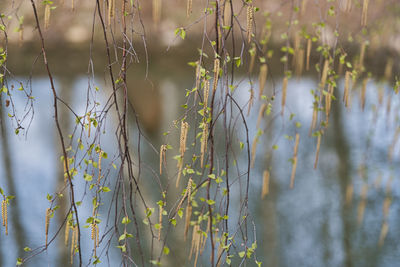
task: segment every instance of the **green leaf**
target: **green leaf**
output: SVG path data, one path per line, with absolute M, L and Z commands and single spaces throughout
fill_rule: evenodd
M 112 190 L 108 187 L 102 187 L 102 191 L 104 192 L 108 192 Z
M 30 249 L 32 248 L 26 247 L 25 246 L 24 251 L 28 252 L 32 250 Z
M 128 224 L 132 221 L 128 218 L 130 217 L 127 217 L 127 216 L 122 219 L 122 224 Z
M 240 258 L 243 258 L 245 254 L 245 251 L 241 251 L 243 252 L 239 252 L 238 254 Z
M 167 255 L 170 253 L 170 249 L 166 246 L 164 246 L 163 251 L 164 254 Z

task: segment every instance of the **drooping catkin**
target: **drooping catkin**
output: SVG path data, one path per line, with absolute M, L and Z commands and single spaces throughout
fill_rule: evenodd
M 209 132 L 208 127 L 209 127 L 207 122 L 203 122 L 203 129 L 201 141 L 201 156 L 200 158 L 201 168 L 203 168 L 203 166 L 205 155 L 207 150 L 208 136 Z
M 367 24 L 367 20 L 368 8 L 369 0 L 364 0 L 363 3 L 362 11 L 361 22 L 361 26 L 366 26 Z
M 68 221 L 65 226 L 65 245 L 68 246 L 69 237 L 70 229 L 70 225 Z
M 159 170 L 161 176 L 162 173 L 162 169 L 163 163 L 165 166 L 166 162 L 166 146 L 164 143 L 162 146 L 161 144 L 160 151 L 160 157 Z
M 251 153 L 251 168 L 253 168 L 255 163 L 256 155 L 256 150 L 258 142 L 259 136 L 257 135 L 254 139 L 252 144 Z
M 267 64 L 263 64 L 260 66 L 259 79 L 259 96 L 260 100 L 263 94 L 263 91 L 267 80 L 268 70 Z
M 318 103 L 316 102 L 314 102 L 313 112 L 312 117 L 312 119 L 309 131 L 309 136 L 312 136 L 313 131 L 316 127 L 316 126 L 318 119 Z
M 295 142 L 293 157 L 292 169 L 290 181 L 290 189 L 293 189 L 297 165 L 297 155 L 298 151 L 299 139 L 300 138 L 299 133 L 296 133 Z
M 364 184 L 362 188 L 361 195 L 361 199 L 358 206 L 358 211 L 357 222 L 360 226 L 363 221 L 366 205 L 366 201 L 368 189 L 368 185 L 366 184 Z
M 307 41 L 307 45 L 306 58 L 306 68 L 307 72 L 309 70 L 310 60 L 311 51 L 312 45 L 312 41 L 310 37 Z
M 44 25 L 45 29 L 48 29 L 50 24 L 50 17 L 51 9 L 49 4 L 46 4 L 45 6 L 44 21 Z
M 282 109 L 281 113 L 282 115 L 284 114 L 284 110 L 286 101 L 286 97 L 288 81 L 288 78 L 285 76 L 283 80 L 282 87 L 282 94 L 281 109 Z
M 192 12 L 192 0 L 187 0 L 187 17 L 189 17 Z
M 71 260 L 71 266 L 73 263 L 73 258 L 75 254 L 78 247 L 77 248 L 78 236 L 78 228 L 77 226 L 73 226 L 72 228 L 71 243 L 71 252 L 70 250 L 71 256 L 70 254 Z
M 206 116 L 207 109 L 208 103 L 209 94 L 210 88 L 210 84 L 209 80 L 205 80 L 204 83 L 203 98 L 204 112 L 204 116 Z
M 90 137 L 91 131 L 91 118 L 90 117 L 91 113 L 90 111 L 87 115 L 88 125 L 88 137 Z
M 247 8 L 247 40 L 249 44 L 251 42 L 252 32 L 253 25 L 254 13 L 254 9 L 252 5 L 248 5 Z
M 181 158 L 183 159 L 184 154 L 186 150 L 186 144 L 188 129 L 189 126 L 187 122 L 183 122 L 183 120 L 181 124 L 180 141 L 180 150 L 179 148 Z
M 263 200 L 265 196 L 269 194 L 269 188 L 270 178 L 270 174 L 268 170 L 265 170 L 263 173 L 263 179 L 262 190 L 261 197 Z
M 159 221 L 158 236 L 158 241 L 162 240 L 161 239 L 162 225 L 163 214 L 162 216 L 163 210 L 163 205 L 159 205 Z
M 248 103 L 248 109 L 247 116 L 249 116 L 251 109 L 254 103 L 254 91 L 252 87 L 250 90 L 250 97 Z
M 52 211 L 51 208 L 47 208 L 46 210 L 45 223 L 45 245 L 47 248 L 48 240 L 48 234 L 49 230 L 50 216 Z
M 183 158 L 180 158 L 178 161 L 178 174 L 176 182 L 176 187 L 180 186 L 179 185 L 179 183 L 181 178 L 183 166 Z
M 390 197 L 388 196 L 386 196 L 383 204 L 383 214 L 385 221 L 388 217 L 389 211 L 391 203 L 392 202 Z
M 365 106 L 366 90 L 368 80 L 368 78 L 365 78 L 362 83 L 361 94 L 361 107 L 363 111 Z
M 394 63 L 392 58 L 389 58 L 387 62 L 386 62 L 384 74 L 384 77 L 386 81 L 390 81 L 390 80 L 392 76 L 393 65 Z
M 192 207 L 193 206 L 189 205 L 186 207 L 185 222 L 184 239 L 186 241 L 189 228 L 190 224 L 190 221 L 192 213 Z
M 345 203 L 348 207 L 351 204 L 353 196 L 354 188 L 353 184 L 348 184 L 346 188 L 345 199 Z
M 5 226 L 5 232 L 7 236 L 8 234 L 8 216 L 7 205 L 7 201 L 5 200 L 3 200 L 1 205 L 2 211 L 2 221 L 4 228 Z
M 352 5 L 352 0 L 341 0 L 340 5 L 341 10 L 347 13 L 351 11 Z
M 108 25 L 111 25 L 112 21 L 113 17 L 114 19 L 115 13 L 115 0 L 109 0 L 108 5 Z
M 263 117 L 264 113 L 267 108 L 267 104 L 263 103 L 260 108 L 257 120 L 257 123 L 256 128 L 259 129 L 260 127 L 261 120 Z
M 379 239 L 378 244 L 380 247 L 383 246 L 385 238 L 386 238 L 389 228 L 388 222 L 385 220 L 382 225 Z
M 350 85 L 351 79 L 350 81 L 351 76 L 351 72 L 350 71 L 346 71 L 345 76 L 345 82 L 344 89 L 343 102 L 345 103 L 345 107 L 348 107 L 349 101 L 349 93 Z
M 214 77 L 213 90 L 213 94 L 216 91 L 218 83 L 218 79 L 220 70 L 220 60 L 217 58 L 215 58 L 214 63 Z
M 304 49 L 299 49 L 296 57 L 295 66 L 295 71 L 297 78 L 301 78 L 300 77 L 302 74 L 304 66 L 304 59 L 305 53 Z
M 329 69 L 329 61 L 327 58 L 324 63 L 323 69 L 321 77 L 321 78 L 320 86 L 323 90 L 325 87 L 326 82 Z
M 302 0 L 301 5 L 300 11 L 300 15 L 303 16 L 306 10 L 308 0 Z
M 327 125 L 329 121 L 329 117 L 331 108 L 332 97 L 334 92 L 334 86 L 331 84 L 329 84 L 328 87 L 328 92 L 325 96 L 325 107 L 326 119 L 326 123 Z
M 320 133 L 317 137 L 317 143 L 316 152 L 314 165 L 314 169 L 318 168 L 317 167 L 319 156 L 320 147 L 321 141 L 321 136 L 322 136 Z
M 358 66 L 361 70 L 364 68 L 364 61 L 366 46 L 366 42 L 363 42 L 361 45 Z
M 100 183 L 100 181 L 102 177 L 102 168 L 101 163 L 103 155 L 103 151 L 101 150 L 99 150 L 98 163 L 98 174 L 97 185 L 101 184 Z

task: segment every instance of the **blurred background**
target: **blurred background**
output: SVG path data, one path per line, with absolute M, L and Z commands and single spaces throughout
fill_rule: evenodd
M 369 0 L 367 27 L 361 25 L 363 1 L 352 0 L 334 1 L 290 1 L 254 0 L 252 4 L 260 9 L 255 15 L 254 28 L 255 38 L 263 35 L 264 25 L 272 25 L 267 45 L 268 63 L 268 78 L 264 93 L 269 98 L 276 95 L 271 114 L 257 124 L 262 101 L 257 99 L 247 115 L 251 89 L 258 88 L 259 63 L 255 64 L 253 74 L 247 70 L 251 59 L 245 35 L 246 11 L 242 1 L 233 1 L 239 27 L 234 31 L 235 45 L 232 57 L 242 56 L 242 61 L 235 74 L 235 99 L 246 112 L 250 143 L 258 136 L 258 128 L 264 132 L 259 138 L 250 180 L 249 211 L 255 228 L 251 241 L 257 241 L 256 258 L 266 266 L 398 266 L 400 259 L 398 212 L 400 191 L 399 171 L 400 149 L 399 142 L 399 98 L 394 89 L 400 78 L 400 3 L 396 1 Z M 63 182 L 63 166 L 59 159 L 61 152 L 54 122 L 50 86 L 41 57 L 40 45 L 30 1 L 1 1 L 2 24 L 6 26 L 8 36 L 2 34 L 2 48 L 7 47 L 7 88 L 14 88 L 12 105 L 6 105 L 7 97 L 3 92 L 1 100 L 0 186 L 7 194 L 15 196 L 9 208 L 10 217 L 9 236 L 5 236 L 3 227 L 0 233 L 0 266 L 13 266 L 17 258 L 32 255 L 23 251 L 23 247 L 36 248 L 44 245 L 45 210 L 50 205 L 45 195 L 57 193 Z M 184 114 L 185 93 L 195 87 L 195 69 L 187 64 L 198 60 L 204 34 L 211 39 L 215 38 L 212 16 L 203 15 L 209 1 L 194 1 L 190 18 L 186 13 L 186 1 L 180 0 L 156 1 L 131 1 L 142 11 L 131 15 L 129 34 L 134 49 L 130 58 L 127 81 L 130 101 L 136 113 L 130 110 L 130 145 L 137 158 L 139 132 L 135 115 L 146 138 L 140 145 L 140 159 L 144 166 L 141 175 L 142 190 L 151 202 L 156 203 L 161 192 L 153 170 L 158 171 L 159 155 L 157 150 L 165 141 L 164 132 L 171 131 L 168 139 L 174 147 L 178 146 L 179 134 L 172 122 Z M 88 88 L 99 87 L 91 99 L 99 102 L 99 108 L 105 106 L 112 92 L 107 72 L 107 61 L 102 29 L 96 11 L 95 1 L 69 0 L 52 2 L 49 26 L 44 32 L 49 64 L 54 76 L 59 97 L 82 117 L 86 111 Z M 352 86 L 350 106 L 343 105 L 344 75 L 339 73 L 328 128 L 322 138 L 318 166 L 314 169 L 317 137 L 308 135 L 312 123 L 314 96 L 310 91 L 318 89 L 320 78 L 316 70 L 322 63 L 318 46 L 326 46 L 346 54 L 346 59 L 356 66 L 364 43 L 365 49 L 363 76 L 367 78 L 364 108 L 360 97 L 364 79 L 357 80 Z M 304 32 L 321 38 L 312 45 L 310 69 L 289 80 L 285 113 L 281 116 L 281 97 L 282 79 L 287 67 L 281 60 L 285 53 L 281 48 L 288 43 L 294 47 L 296 32 Z M 70 254 L 62 233 L 46 251 L 30 259 L 25 266 L 67 266 L 70 262 Z M 187 258 L 191 247 L 184 242 L 182 231 L 171 231 L 167 244 L 171 251 L 162 261 L 163 266 L 193 266 L 193 260 Z M 111 114 L 102 129 L 101 146 L 109 155 L 103 165 L 110 167 L 118 152 L 115 142 L 116 117 Z M 236 142 L 232 179 L 240 179 L 247 167 L 247 154 L 240 150 L 239 142 L 246 142 L 245 126 L 238 122 L 234 136 Z M 109 35 L 116 71 L 121 53 L 120 14 L 117 10 L 116 20 L 110 27 Z M 104 257 L 98 266 L 119 266 L 121 258 L 119 249 L 104 242 L 99 249 Z M 66 106 L 61 106 L 59 115 L 65 137 L 76 131 L 75 117 Z M 290 138 L 300 133 L 297 170 L 294 189 L 289 188 L 294 141 Z M 90 229 L 82 228 L 83 261 L 89 263 L 91 256 Z M 85 180 L 79 175 L 75 178 L 78 200 L 90 196 Z M 232 186 L 232 207 L 239 207 L 242 200 L 241 182 Z M 261 198 L 264 170 L 269 170 L 271 176 L 269 194 Z M 161 183 L 176 183 L 173 173 L 177 171 L 173 161 L 168 166 L 169 175 L 160 176 Z M 64 218 L 56 215 L 51 222 L 50 234 L 54 235 Z M 91 216 L 91 201 L 79 207 L 81 218 Z M 106 184 L 113 190 L 117 171 L 110 168 Z M 196 266 L 209 266 L 209 252 L 206 248 Z M 213 62 L 212 49 L 206 47 L 204 51 L 209 55 L 204 64 L 211 70 Z M 41 1 L 37 1 L 39 16 L 42 22 L 45 8 Z M 184 40 L 175 34 L 176 29 L 182 27 L 186 33 Z M 107 218 L 109 205 L 103 205 L 100 217 Z M 231 208 L 230 218 L 238 218 L 239 208 Z M 232 266 L 244 265 L 237 255 Z M 232 110 L 232 117 L 240 119 L 239 110 Z M 112 194 L 104 196 L 103 203 L 112 200 Z M 223 134 L 223 125 L 220 121 L 216 128 Z M 238 243 L 234 250 L 241 252 L 243 244 Z M 216 144 L 224 144 L 224 137 L 218 137 Z M 144 244 L 150 243 L 146 234 L 142 237 Z M 102 10 L 106 10 L 106 1 L 100 1 Z M 307 41 L 301 38 L 301 47 L 305 48 Z M 333 6 L 336 16 L 328 15 Z

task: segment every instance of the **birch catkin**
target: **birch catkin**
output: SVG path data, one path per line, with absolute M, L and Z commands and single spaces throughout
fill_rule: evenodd
M 7 201 L 5 200 L 3 200 L 1 205 L 2 211 L 2 219 L 3 225 L 5 228 L 5 232 L 7 236 L 8 234 L 8 216 L 7 205 Z
M 269 194 L 269 188 L 270 178 L 270 174 L 268 170 L 265 170 L 263 173 L 263 177 L 262 192 L 261 197 L 263 200 L 265 196 Z
M 115 0 L 109 0 L 108 11 L 108 23 L 110 26 L 113 18 L 114 18 L 115 14 Z
M 293 156 L 293 163 L 291 176 L 290 183 L 290 189 L 293 189 L 294 185 L 295 176 L 297 165 L 297 155 L 298 151 L 299 139 L 300 138 L 299 133 L 296 133 L 295 142 L 295 144 Z
M 343 100 L 345 104 L 346 107 L 348 107 L 349 101 L 349 94 L 350 80 L 351 72 L 347 71 L 346 70 L 345 76 L 345 80 L 344 91 Z
M 329 61 L 330 60 L 326 59 L 323 67 L 323 71 L 322 72 L 320 85 L 323 90 L 325 87 L 327 77 L 329 69 Z
M 361 20 L 361 24 L 362 26 L 366 26 L 367 24 L 367 18 L 368 8 L 369 0 L 364 0 L 363 2 L 362 13 Z
M 306 70 L 308 71 L 309 69 L 310 57 L 312 45 L 312 41 L 311 39 L 312 38 L 308 39 L 307 44 L 306 60 Z
M 247 8 L 247 40 L 249 44 L 251 42 L 252 32 L 252 28 L 254 16 L 254 9 L 252 5 L 249 5 Z
M 50 15 L 51 9 L 49 4 L 46 4 L 45 6 L 44 21 L 44 25 L 45 29 L 48 29 L 50 24 Z
M 286 95 L 288 82 L 288 78 L 285 76 L 283 80 L 282 87 L 282 96 L 281 109 L 282 109 L 281 113 L 283 116 L 284 112 L 284 109 L 286 101 Z
M 45 222 L 45 245 L 47 248 L 48 240 L 48 235 L 49 229 L 50 217 L 52 210 L 49 208 L 48 207 L 46 211 Z
M 213 92 L 215 92 L 216 91 L 218 83 L 218 78 L 220 70 L 220 60 L 217 58 L 215 58 L 214 63 L 214 75 Z
M 161 176 L 162 173 L 162 167 L 164 163 L 165 165 L 166 161 L 166 145 L 161 145 L 160 150 L 160 157 L 159 170 Z
M 263 92 L 267 79 L 268 69 L 267 64 L 263 64 L 260 66 L 259 79 L 259 96 L 260 100 L 263 94 Z
M 192 0 L 187 0 L 187 17 L 189 17 L 192 12 Z
M 320 147 L 321 141 L 321 134 L 319 134 L 317 138 L 317 144 L 316 153 L 314 165 L 314 169 L 318 168 L 317 167 L 319 156 Z

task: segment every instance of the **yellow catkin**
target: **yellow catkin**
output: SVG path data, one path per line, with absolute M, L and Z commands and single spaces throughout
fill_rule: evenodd
M 400 133 L 400 128 L 399 126 L 396 130 L 395 134 L 391 143 L 388 149 L 388 158 L 389 162 L 391 162 L 393 157 L 394 151 L 394 150 L 399 139 Z
M 306 10 L 308 0 L 302 0 L 301 5 L 300 11 L 300 15 L 303 16 Z
M 256 126 L 258 130 L 260 127 L 261 120 L 263 117 L 264 113 L 267 108 L 267 104 L 263 103 L 260 108 L 257 120 L 257 126 Z
M 187 17 L 189 17 L 192 12 L 192 0 L 187 0 Z
M 282 109 L 281 113 L 283 116 L 284 112 L 284 109 L 286 101 L 286 97 L 288 81 L 288 78 L 285 76 L 282 83 L 282 94 L 281 109 Z
M 260 66 L 259 79 L 259 96 L 260 100 L 263 94 L 263 91 L 267 80 L 268 70 L 267 64 L 263 64 Z
M 361 20 L 361 24 L 362 26 L 366 26 L 367 24 L 367 18 L 368 8 L 369 0 L 364 0 L 363 2 L 362 13 Z
M 341 0 L 340 4 L 341 4 L 340 6 L 341 10 L 347 13 L 351 11 L 352 5 L 352 0 Z
M 102 177 L 102 168 L 101 163 L 103 155 L 103 151 L 101 150 L 99 151 L 98 162 L 98 178 L 97 183 L 99 186 L 100 182 L 100 181 Z
M 4 228 L 5 226 L 5 232 L 7 236 L 8 234 L 8 216 L 7 205 L 7 201 L 5 200 L 3 200 L 1 205 L 2 211 L 2 221 Z
M 304 49 L 299 49 L 297 53 L 296 59 L 295 70 L 295 71 L 297 78 L 300 78 L 301 74 L 302 76 L 304 65 L 304 59 L 305 53 Z
M 88 126 L 88 137 L 90 137 L 91 133 L 91 118 L 90 117 L 91 113 L 89 112 L 87 116 Z
M 312 120 L 309 131 L 309 136 L 311 136 L 313 131 L 316 127 L 317 122 L 318 118 L 318 104 L 316 103 L 314 103 L 313 113 L 312 116 Z
M 312 45 L 312 41 L 310 37 L 307 42 L 306 60 L 306 68 L 307 72 L 309 70 L 310 60 L 311 51 Z
M 115 13 L 115 0 L 109 0 L 108 11 L 108 24 L 111 25 L 112 21 L 113 17 L 114 19 Z
M 390 81 L 391 77 L 392 77 L 393 65 L 394 63 L 392 58 L 389 58 L 387 62 L 386 62 L 384 74 L 384 77 L 386 81 Z
M 254 139 L 252 144 L 251 153 L 251 168 L 253 168 L 255 163 L 256 155 L 256 150 L 258 142 L 259 136 L 258 138 L 258 134 Z
M 351 204 L 353 196 L 354 188 L 353 184 L 348 184 L 346 188 L 345 201 L 346 205 L 349 206 Z
M 70 226 L 69 222 L 67 222 L 65 228 L 65 245 L 68 246 L 69 236 L 70 230 Z
M 252 5 L 249 5 L 247 8 L 247 40 L 249 44 L 251 42 L 252 32 L 253 23 L 254 15 L 254 9 Z
M 344 91 L 343 100 L 345 104 L 346 107 L 348 107 L 349 101 L 349 95 L 350 85 L 351 79 L 350 81 L 351 76 L 351 72 L 347 71 L 346 70 L 345 76 L 345 80 Z
M 256 47 L 254 43 L 253 42 L 250 51 L 249 49 L 250 56 L 249 73 L 251 74 L 253 71 L 254 66 L 256 57 L 257 51 Z
M 388 196 L 386 196 L 383 204 L 383 211 L 384 219 L 387 219 L 388 216 L 391 203 L 391 198 Z
M 383 246 L 385 238 L 386 238 L 389 228 L 389 226 L 387 222 L 388 221 L 384 221 L 382 225 L 379 239 L 378 244 L 380 247 Z
M 203 122 L 203 130 L 201 142 L 201 156 L 200 158 L 201 168 L 203 168 L 204 160 L 207 149 L 208 137 L 209 132 L 208 128 L 208 124 L 207 122 Z
M 299 139 L 300 138 L 299 133 L 296 133 L 295 142 L 295 144 L 293 156 L 293 160 L 292 171 L 290 181 L 290 189 L 293 189 L 297 165 L 297 155 L 298 151 Z
M 71 8 L 73 12 L 75 9 L 75 0 L 71 0 Z
M 180 142 L 180 155 L 182 159 L 184 155 L 184 154 L 186 150 L 186 144 L 188 129 L 189 126 L 187 122 L 183 122 L 183 120 L 181 124 Z
M 321 77 L 320 87 L 323 89 L 325 88 L 326 82 L 327 77 L 329 69 L 329 61 L 327 58 L 324 63 L 323 69 Z
M 158 241 L 162 240 L 161 239 L 162 223 L 163 215 L 162 217 L 163 209 L 163 205 L 159 205 L 159 222 L 158 237 Z
M 214 75 L 213 92 L 215 92 L 216 91 L 218 83 L 218 79 L 220 70 L 220 61 L 217 57 L 214 61 Z
M 165 165 L 166 159 L 166 145 L 161 145 L 160 150 L 160 157 L 159 170 L 161 176 L 162 173 L 162 167 L 164 163 Z
M 262 190 L 261 197 L 263 200 L 265 196 L 269 194 L 269 188 L 270 178 L 270 174 L 268 170 L 265 170 L 263 173 L 263 179 Z
M 205 80 L 204 83 L 203 98 L 204 112 L 204 116 L 206 116 L 208 103 L 209 94 L 210 86 L 210 82 L 207 80 Z
M 190 205 L 186 207 L 185 224 L 184 236 L 184 240 L 186 241 L 189 228 L 190 224 L 190 220 L 192 213 L 192 205 L 191 207 Z
M 366 97 L 366 89 L 368 81 L 368 78 L 365 78 L 362 83 L 361 93 L 360 98 L 361 96 L 361 106 L 362 110 L 364 110 Z
M 358 64 L 360 69 L 363 69 L 364 67 L 364 60 L 366 48 L 366 44 L 364 41 L 361 45 L 360 52 L 359 60 Z
M 321 141 L 321 134 L 319 134 L 317 138 L 317 143 L 316 152 L 314 165 L 314 169 L 318 168 L 317 167 L 319 156 L 320 147 Z
M 224 1 L 224 19 L 223 17 L 224 23 L 223 21 L 224 25 L 225 26 L 229 26 L 231 23 L 232 14 L 231 13 L 231 5 L 230 1 Z
M 47 248 L 48 240 L 48 235 L 49 229 L 50 217 L 52 210 L 49 208 L 48 207 L 46 211 L 45 222 L 45 245 Z
M 331 104 L 334 88 L 332 84 L 329 84 L 328 87 L 328 91 L 326 95 L 325 96 L 325 109 L 326 119 L 326 123 L 327 125 L 329 121 L 329 117 L 331 108 Z
M 248 107 L 247 116 L 249 116 L 251 109 L 254 103 L 254 91 L 252 87 L 250 90 L 250 97 L 248 103 Z
M 358 225 L 361 225 L 363 221 L 366 205 L 366 201 L 368 189 L 368 185 L 364 184 L 362 188 L 361 195 L 361 199 L 358 206 L 358 212 L 357 221 Z
M 45 29 L 48 29 L 50 24 L 50 17 L 51 9 L 49 4 L 46 4 L 45 6 L 44 21 L 44 25 Z
M 181 178 L 183 166 L 183 158 L 182 158 L 178 160 L 178 174 L 176 182 L 176 187 L 180 186 L 179 185 L 179 183 Z

